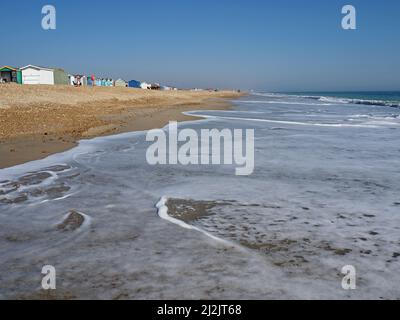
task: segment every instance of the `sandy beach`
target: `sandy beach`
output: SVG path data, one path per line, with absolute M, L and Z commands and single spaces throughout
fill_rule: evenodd
M 64 151 L 76 145 L 78 140 L 124 132 L 150 129 L 164 126 L 169 120 L 182 121 L 192 119 L 181 112 L 196 109 L 228 109 L 230 105 L 227 99 L 236 98 L 244 94 L 232 91 L 154 91 L 128 88 L 86 87 L 76 88 L 68 86 L 35 86 L 1 85 L 0 90 L 0 168 L 8 167 L 29 161 L 43 158 L 51 154 Z

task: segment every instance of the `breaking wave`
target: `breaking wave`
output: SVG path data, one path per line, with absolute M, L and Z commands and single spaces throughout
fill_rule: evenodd
M 392 100 L 367 99 L 360 99 L 340 97 L 336 97 L 320 95 L 309 95 L 293 94 L 289 94 L 283 95 L 285 94 L 267 93 L 252 93 L 253 95 L 258 96 L 274 98 L 286 98 L 290 97 L 295 98 L 299 98 L 315 100 L 325 103 L 344 104 L 371 105 L 369 106 L 382 106 L 396 108 L 400 108 L 400 101 Z
M 201 117 L 207 119 L 215 119 L 234 120 L 251 121 L 258 122 L 273 123 L 291 125 L 307 126 L 328 127 L 337 127 L 370 128 L 379 128 L 378 124 L 374 123 L 355 124 L 339 123 L 328 123 L 306 122 L 295 121 L 279 120 L 266 119 L 254 118 L 235 117 L 221 116 L 216 116 L 197 113 L 191 112 L 184 112 L 185 115 Z
M 329 106 L 333 104 L 331 103 L 318 103 L 300 102 L 281 101 L 253 101 L 247 100 L 249 101 L 241 101 L 242 103 L 255 104 L 278 104 L 291 105 L 295 105 L 320 106 Z
M 400 108 L 400 102 L 394 101 L 374 100 L 353 99 L 343 98 L 339 98 L 320 96 L 317 101 L 326 102 L 336 103 L 351 104 L 369 105 L 376 106 L 383 106 L 396 108 Z

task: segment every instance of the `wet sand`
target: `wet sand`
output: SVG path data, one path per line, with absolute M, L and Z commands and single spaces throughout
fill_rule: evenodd
M 283 235 L 282 238 L 268 237 L 264 232 L 260 232 L 256 227 L 257 222 L 247 225 L 234 224 L 226 223 L 218 225 L 217 229 L 213 230 L 207 230 L 212 224 L 214 215 L 216 220 L 226 210 L 232 212 L 245 210 L 250 213 L 255 213 L 259 211 L 271 210 L 278 211 L 282 209 L 280 206 L 272 205 L 263 205 L 255 203 L 241 203 L 234 200 L 204 201 L 189 199 L 168 199 L 166 204 L 168 208 L 168 215 L 174 218 L 182 221 L 190 225 L 194 225 L 209 232 L 212 234 L 219 233 L 222 239 L 226 239 L 248 249 L 269 257 L 269 258 L 275 266 L 291 269 L 307 268 L 310 261 L 313 259 L 312 255 L 317 251 L 322 250 L 337 256 L 345 256 L 353 251 L 352 249 L 335 247 L 333 243 L 326 241 L 318 242 L 311 239 L 305 238 L 295 240 Z M 288 223 L 285 219 L 271 221 L 270 226 L 278 225 L 276 223 Z M 298 208 L 299 215 L 301 211 L 308 211 L 304 208 Z M 292 217 L 293 220 L 301 219 L 298 217 Z M 247 224 L 248 220 L 246 216 L 244 219 Z M 254 232 L 255 238 L 250 237 Z
M 181 112 L 197 109 L 225 109 L 231 107 L 227 99 L 232 99 L 244 95 L 233 91 L 222 91 L 218 92 L 208 91 L 152 91 L 128 88 L 112 88 L 92 87 L 76 88 L 68 86 L 34 86 L 2 85 L 0 89 L 0 168 L 8 167 L 46 157 L 51 154 L 65 151 L 76 145 L 77 141 L 98 136 L 110 135 L 124 132 L 146 130 L 164 126 L 170 121 L 184 121 L 194 119 Z

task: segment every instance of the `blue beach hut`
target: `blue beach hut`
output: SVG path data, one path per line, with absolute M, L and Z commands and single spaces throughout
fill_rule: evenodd
M 128 82 L 128 86 L 131 88 L 141 88 L 141 82 L 136 80 L 132 80 Z

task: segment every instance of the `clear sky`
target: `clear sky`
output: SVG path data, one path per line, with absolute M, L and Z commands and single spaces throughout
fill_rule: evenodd
M 181 87 L 226 87 L 248 89 L 263 89 L 271 91 L 400 90 L 400 0 L 278 0 L 154 0 L 150 1 L 122 0 L 95 1 L 91 0 L 1 0 L 1 36 L 0 65 L 22 66 L 28 64 L 63 67 L 70 73 L 96 74 L 97 76 L 154 81 Z M 42 5 L 53 4 L 57 10 L 57 30 L 45 32 L 41 27 Z M 347 4 L 353 4 L 357 10 L 357 30 L 342 30 L 341 25 L 341 7 Z

